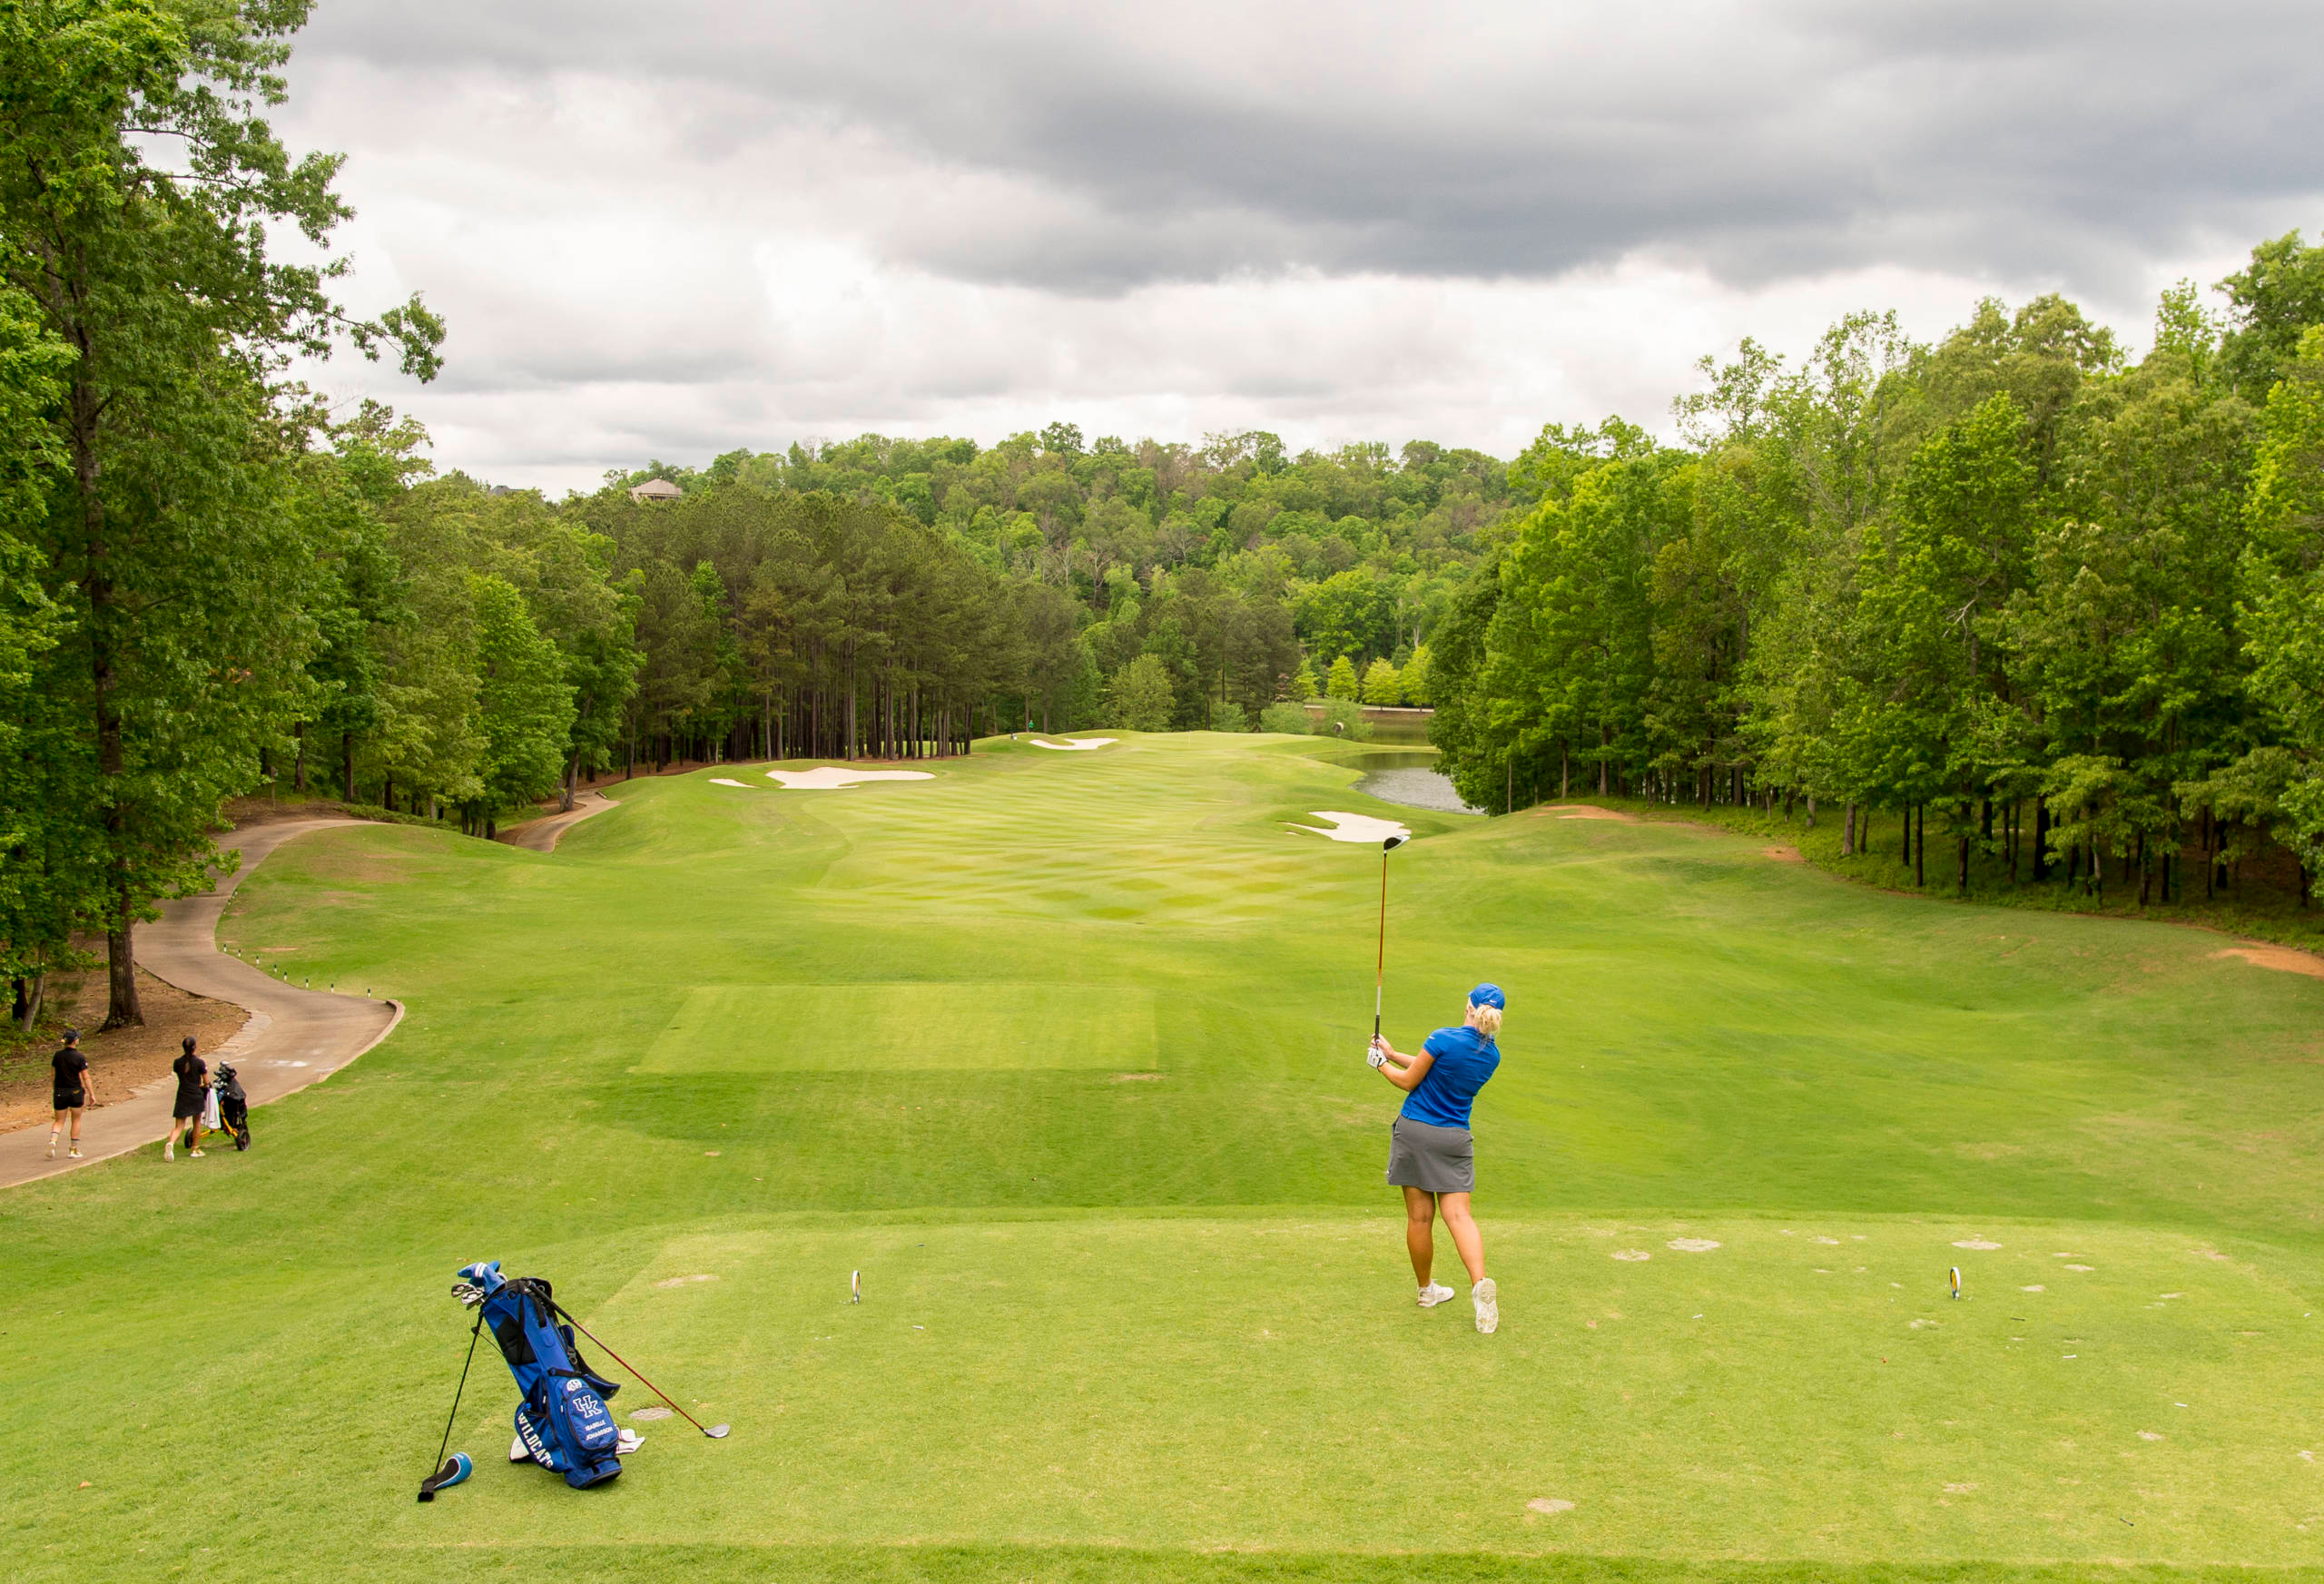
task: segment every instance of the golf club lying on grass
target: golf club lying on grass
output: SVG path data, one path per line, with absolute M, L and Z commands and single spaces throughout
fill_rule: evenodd
M 1381 1038 L 1384 960 L 1385 902 L 1387 890 L 1387 854 L 1409 840 L 1409 835 L 1391 835 L 1382 841 L 1383 861 L 1379 924 L 1379 941 L 1375 969 L 1375 1010 L 1374 1038 L 1375 1043 Z M 1383 1065 L 1375 1051 L 1370 1058 L 1370 1064 L 1375 1067 Z
M 571 1313 L 551 1301 L 551 1306 L 558 1315 L 612 1358 L 615 1363 L 661 1398 L 663 1402 L 706 1437 L 713 1439 L 724 1439 L 731 1433 L 731 1427 L 724 1423 L 704 1427 L 674 1400 L 581 1324 Z

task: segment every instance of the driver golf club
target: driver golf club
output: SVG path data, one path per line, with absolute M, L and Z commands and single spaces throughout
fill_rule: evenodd
M 1385 902 L 1387 891 L 1387 854 L 1409 840 L 1409 835 L 1401 834 L 1386 837 L 1382 843 L 1383 860 L 1379 923 L 1379 941 L 1375 969 L 1375 1012 L 1374 1036 L 1375 1042 L 1381 1036 L 1384 963 Z

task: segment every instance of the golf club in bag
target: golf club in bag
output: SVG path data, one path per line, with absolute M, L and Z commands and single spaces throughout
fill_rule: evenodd
M 222 1129 L 232 1133 L 237 1151 L 245 1151 L 250 1147 L 251 1137 L 248 1121 L 249 1110 L 247 1093 L 239 1082 L 236 1070 L 231 1064 L 222 1061 L 216 1065 L 212 1095 Z
M 1378 1041 L 1382 1031 L 1382 1016 L 1384 979 L 1384 939 L 1388 869 L 1387 855 L 1411 838 L 1407 835 L 1391 835 L 1382 841 L 1383 859 L 1379 922 L 1379 938 L 1375 969 L 1375 1009 L 1374 1040 Z M 1370 1061 L 1374 1067 L 1382 1065 L 1375 1056 Z

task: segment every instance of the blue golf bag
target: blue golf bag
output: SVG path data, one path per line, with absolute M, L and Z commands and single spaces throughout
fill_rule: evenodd
M 482 1322 L 491 1329 L 524 1399 L 514 1413 L 517 1433 L 537 1463 L 562 1474 L 570 1487 L 584 1488 L 614 1478 L 622 1471 L 615 1451 L 619 1431 L 605 1402 L 618 1391 L 618 1384 L 591 1371 L 578 1353 L 571 1326 L 561 1323 L 549 1282 L 540 1278 L 503 1278 L 497 1260 L 463 1266 L 458 1274 L 482 1294 Z

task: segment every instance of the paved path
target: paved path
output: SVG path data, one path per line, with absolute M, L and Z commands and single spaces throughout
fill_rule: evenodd
M 356 823 L 346 820 L 295 820 L 257 824 L 222 841 L 221 849 L 241 849 L 242 866 L 206 895 L 162 904 L 162 918 L 138 930 L 137 953 L 141 967 L 181 989 L 240 1005 L 252 1016 L 223 1047 L 202 1053 L 213 1067 L 222 1058 L 232 1063 L 253 1107 L 297 1090 L 345 1066 L 384 1038 L 403 1016 L 399 1003 L 296 989 L 216 949 L 216 926 L 238 881 L 283 842 L 312 831 Z M 44 1121 L 0 1136 L 0 1188 L 40 1178 L 123 1154 L 168 1136 L 176 1080 L 166 1077 L 142 1087 L 130 1097 L 84 1113 L 82 1161 L 44 1159 L 49 1130 Z M 253 1118 L 253 1153 L 266 1148 L 263 1119 Z
M 498 839 L 511 845 L 541 852 L 552 851 L 561 837 L 572 825 L 618 805 L 596 791 L 577 792 L 575 809 L 529 822 L 501 832 Z

